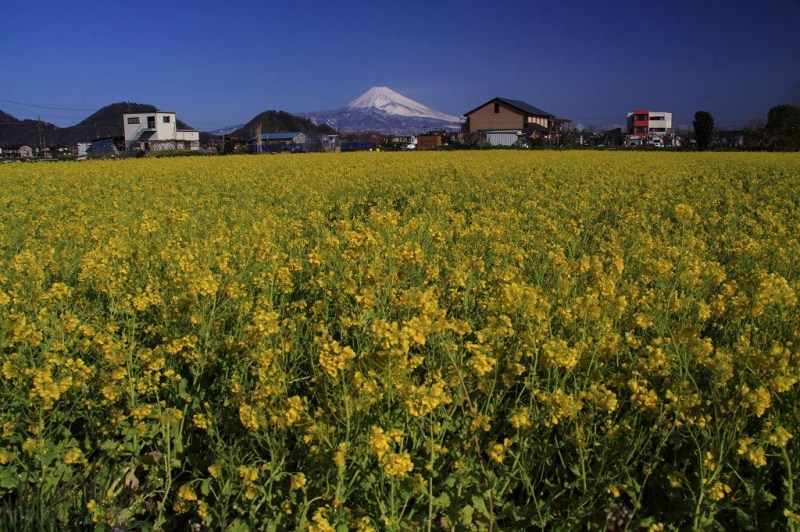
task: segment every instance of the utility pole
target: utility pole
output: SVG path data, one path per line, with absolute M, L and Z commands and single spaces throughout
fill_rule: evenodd
M 255 150 L 254 150 L 256 154 L 262 154 L 261 145 L 261 141 L 262 123 L 259 121 L 255 128 L 255 137 L 256 141 Z

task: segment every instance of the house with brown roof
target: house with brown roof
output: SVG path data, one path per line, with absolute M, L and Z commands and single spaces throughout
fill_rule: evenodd
M 570 121 L 566 119 L 557 118 L 552 114 L 522 101 L 497 97 L 464 114 L 467 118 L 467 131 L 471 133 L 480 133 L 486 136 L 487 141 L 494 145 L 505 145 L 526 144 L 530 141 L 541 140 L 553 140 L 565 127 Z

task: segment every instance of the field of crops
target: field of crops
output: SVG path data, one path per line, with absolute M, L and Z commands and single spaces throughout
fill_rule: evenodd
M 0 165 L 0 528 L 214 529 L 405 530 L 520 529 L 528 527 L 661 530 L 694 528 L 793 529 L 800 523 L 800 408 L 800 154 L 501 152 L 378 153 L 108 161 Z

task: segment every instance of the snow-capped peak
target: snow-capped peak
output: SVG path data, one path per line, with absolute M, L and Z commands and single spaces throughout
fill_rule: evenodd
M 387 87 L 373 87 L 349 103 L 345 108 L 350 109 L 368 109 L 373 108 L 390 114 L 408 117 L 414 117 L 431 118 L 456 123 L 460 122 L 458 117 L 431 109 L 396 92 Z

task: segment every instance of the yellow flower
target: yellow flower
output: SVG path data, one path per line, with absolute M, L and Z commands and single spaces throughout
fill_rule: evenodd
M 67 464 L 72 464 L 77 462 L 83 457 L 83 453 L 81 449 L 77 447 L 73 447 L 66 452 L 64 458 L 64 462 Z
M 571 369 L 577 364 L 579 355 L 578 349 L 569 346 L 566 340 L 560 339 L 546 342 L 542 347 L 542 360 L 545 366 L 556 368 Z
M 337 379 L 339 371 L 345 370 L 349 361 L 356 357 L 356 353 L 348 346 L 341 346 L 338 341 L 325 342 L 321 347 L 319 357 L 319 362 L 327 374 L 333 379 Z
M 38 442 L 31 438 L 27 438 L 22 445 L 22 449 L 29 457 L 33 457 L 36 452 L 37 452 L 38 448 Z
M 760 468 L 766 465 L 766 457 L 763 448 L 754 445 L 755 441 L 753 438 L 744 438 L 739 441 L 739 447 L 737 450 L 737 454 L 748 461 L 757 468 Z
M 516 429 L 521 429 L 528 428 L 532 426 L 529 409 L 526 407 L 519 406 L 514 408 L 508 418 L 510 424 Z
M 202 430 L 208 430 L 211 425 L 211 421 L 208 415 L 204 414 L 195 414 L 193 417 L 194 426 Z
M 413 470 L 413 464 L 411 460 L 409 452 L 396 453 L 398 454 L 392 453 L 383 455 L 380 461 L 381 464 L 387 477 L 397 477 L 401 478 Z
M 482 430 L 487 433 L 491 428 L 491 418 L 487 415 L 480 413 L 474 413 L 472 419 L 470 423 L 470 430 L 474 432 L 475 431 Z
M 681 472 L 673 472 L 668 474 L 667 478 L 671 488 L 676 489 L 680 488 L 683 484 L 683 478 Z
M 286 515 L 292 515 L 292 505 L 290 501 L 288 500 L 284 500 L 281 504 L 281 509 L 284 513 Z
M 254 482 L 258 479 L 259 473 L 259 469 L 256 467 L 245 466 L 244 465 L 237 467 L 237 472 L 242 479 L 244 483 L 249 484 Z
M 450 404 L 452 400 L 446 391 L 446 384 L 439 380 L 428 386 L 419 386 L 411 385 L 409 389 L 409 394 L 410 398 L 404 401 L 404 406 L 409 413 L 415 417 L 420 417 L 426 415 L 431 412 L 440 405 L 445 405 Z
M 777 427 L 768 437 L 768 441 L 774 445 L 778 447 L 785 447 L 789 441 L 793 436 L 789 431 L 782 427 Z
M 329 522 L 325 517 L 325 508 L 319 508 L 313 517 L 311 522 L 308 527 L 308 532 L 334 532 L 334 529 Z
M 727 484 L 720 482 L 716 482 L 709 490 L 710 495 L 713 500 L 718 501 L 722 500 L 728 494 L 732 492 L 731 488 Z
M 616 395 L 613 391 L 607 389 L 604 385 L 592 384 L 586 394 L 586 398 L 598 407 L 603 410 L 610 413 L 616 410 L 618 403 L 618 399 Z
M 239 415 L 241 423 L 247 428 L 251 430 L 256 431 L 260 429 L 260 425 L 258 418 L 255 411 L 251 407 L 247 405 L 242 405 L 239 409 Z
M 295 491 L 305 487 L 306 485 L 306 476 L 302 472 L 296 474 L 292 476 L 290 484 L 290 490 Z
M 178 490 L 177 496 L 181 499 L 188 501 L 194 501 L 198 500 L 197 494 L 194 491 L 188 484 L 182 484 Z
M 487 445 L 486 452 L 489 458 L 493 461 L 499 464 L 503 463 L 505 451 L 505 447 L 502 443 L 493 442 Z
M 487 355 L 482 353 L 477 353 L 470 358 L 466 363 L 469 367 L 477 376 L 481 377 L 491 372 L 497 362 L 496 358 Z
M 792 511 L 788 508 L 784 508 L 783 515 L 789 519 L 789 521 L 795 524 L 800 524 L 800 515 L 797 514 Z
M 289 426 L 298 422 L 303 414 L 307 411 L 308 403 L 306 398 L 298 396 L 292 396 L 285 401 L 285 409 L 282 417 L 274 419 L 276 423 L 282 426 Z
M 338 445 L 335 453 L 334 454 L 334 463 L 338 469 L 344 468 L 346 464 L 346 459 L 347 443 L 343 442 Z
M 378 427 L 371 427 L 371 434 L 369 444 L 375 454 L 380 458 L 389 450 L 389 445 L 391 442 L 391 438 L 386 434 L 382 428 Z

